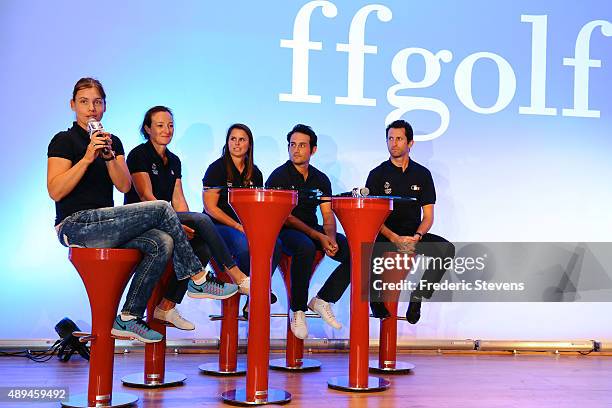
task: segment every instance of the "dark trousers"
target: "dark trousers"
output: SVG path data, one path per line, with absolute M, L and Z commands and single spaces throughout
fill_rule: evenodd
M 319 240 L 315 241 L 302 232 L 291 228 L 283 228 L 279 235 L 282 246 L 283 252 L 292 257 L 291 270 L 291 311 L 306 311 L 309 283 L 316 251 L 322 249 Z M 330 275 L 317 295 L 321 300 L 334 303 L 340 299 L 350 283 L 350 255 L 347 240 L 343 234 L 337 233 L 336 238 L 338 250 L 332 259 L 340 263 Z M 324 234 L 323 227 L 318 225 L 313 228 Z
M 215 224 L 216 229 L 224 241 L 235 260 L 238 266 L 245 275 L 250 276 L 250 257 L 248 243 L 245 233 L 239 231 L 232 227 L 220 224 Z M 279 264 L 282 253 L 280 241 L 277 239 L 273 252 L 271 271 L 272 275 Z
M 212 256 L 220 267 L 230 268 L 236 265 L 224 241 L 217 231 L 214 224 L 208 215 L 201 213 L 187 213 L 183 212 L 177 214 L 181 223 L 195 230 L 195 235 L 193 239 L 189 241 L 194 253 L 203 265 L 207 264 Z M 164 297 L 175 303 L 181 303 L 187 290 L 188 283 L 188 279 L 181 280 L 177 280 L 174 274 L 170 279 Z
M 455 246 L 444 238 L 434 234 L 426 233 L 422 238 L 415 246 L 415 254 L 431 257 L 440 258 L 454 258 L 455 254 Z M 431 283 L 439 283 L 446 271 L 439 262 L 433 262 L 431 267 L 426 270 L 421 278 L 424 282 Z M 433 296 L 434 289 L 418 289 L 411 294 L 414 296 L 429 299 Z M 390 241 L 381 234 L 379 234 L 376 241 L 388 243 Z

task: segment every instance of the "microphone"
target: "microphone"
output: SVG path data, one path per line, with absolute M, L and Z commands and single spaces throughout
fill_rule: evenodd
M 88 131 L 90 138 L 91 138 L 93 134 L 99 131 L 104 133 L 104 129 L 100 121 L 98 121 L 94 118 L 90 118 L 88 121 Z M 102 154 L 106 156 L 113 153 L 112 152 L 108 147 L 106 147 L 102 149 Z
M 74 353 L 79 353 L 84 359 L 89 360 L 90 358 L 90 352 L 88 347 L 84 344 L 80 343 L 79 339 L 72 334 L 75 331 L 80 331 L 79 327 L 69 318 L 65 317 L 55 325 L 55 330 L 61 339 L 58 352 L 58 357 L 61 361 L 66 362 L 69 360 Z
M 344 197 L 350 197 L 361 198 L 365 197 L 369 195 L 369 189 L 366 187 L 356 187 L 351 190 L 351 191 L 340 193 L 339 196 Z

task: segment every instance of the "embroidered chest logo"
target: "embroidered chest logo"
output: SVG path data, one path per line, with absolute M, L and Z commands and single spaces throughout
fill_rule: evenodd
M 384 184 L 384 190 L 385 194 L 390 194 L 392 193 L 392 189 L 390 184 L 387 180 Z
M 418 185 L 411 185 L 410 188 L 410 190 L 415 191 L 420 191 L 421 189 L 422 188 Z
M 154 175 L 158 175 L 159 173 L 157 167 L 155 163 L 153 163 L 151 169 L 151 170 Z

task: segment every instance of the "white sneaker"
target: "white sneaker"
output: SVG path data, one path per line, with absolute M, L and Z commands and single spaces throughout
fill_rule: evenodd
M 290 324 L 291 330 L 296 337 L 300 339 L 306 339 L 308 336 L 308 329 L 306 323 L 305 311 L 296 311 L 291 313 L 291 320 Z
M 245 295 L 249 296 L 250 292 L 250 277 L 246 277 L 239 283 L 238 284 L 238 292 Z
M 156 306 L 154 313 L 154 318 L 158 320 L 166 322 L 181 330 L 195 330 L 195 325 L 191 322 L 183 318 L 175 307 L 167 311 L 163 310 Z
M 332 327 L 336 329 L 342 328 L 342 325 L 337 321 L 329 303 L 324 301 L 317 297 L 313 297 L 309 303 L 308 308 L 312 311 L 320 315 L 323 320 Z

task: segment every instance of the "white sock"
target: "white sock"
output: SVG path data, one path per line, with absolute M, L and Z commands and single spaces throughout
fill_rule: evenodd
M 123 311 L 120 315 L 121 320 L 124 321 L 128 321 L 136 319 L 137 317 L 132 315 L 128 313 L 123 313 Z
M 206 278 L 208 273 L 205 269 L 204 274 L 201 278 L 195 279 L 194 278 L 194 283 L 198 285 L 202 285 L 206 280 Z

